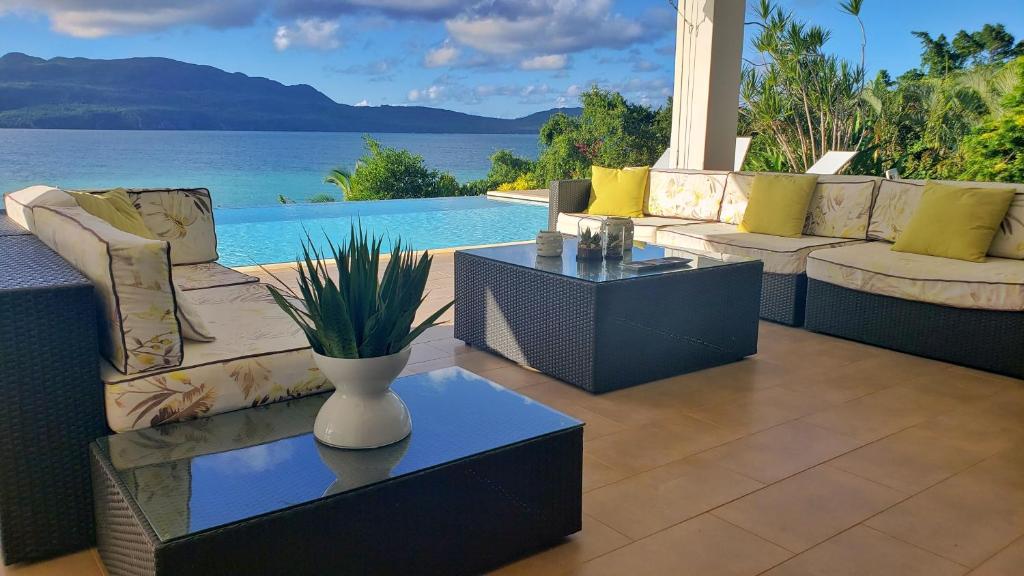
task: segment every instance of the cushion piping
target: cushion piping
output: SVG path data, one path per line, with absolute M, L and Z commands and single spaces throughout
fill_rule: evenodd
M 820 248 L 842 244 L 851 243 L 862 243 L 861 239 L 835 238 L 840 241 L 827 244 L 814 245 L 801 247 L 793 250 L 778 250 L 756 246 L 728 243 L 723 241 L 681 232 L 673 230 L 665 230 L 665 232 L 695 239 L 728 246 L 758 250 L 775 253 L 788 254 L 796 253 L 807 249 Z M 809 236 L 802 237 L 824 238 L 833 239 L 833 237 Z
M 305 350 L 310 350 L 311 346 L 307 346 L 283 349 L 252 354 L 235 356 L 186 366 L 180 365 L 174 368 L 166 369 L 161 372 L 149 372 L 137 374 L 125 375 L 130 377 L 110 382 L 104 382 L 106 386 L 116 385 L 152 377 L 156 375 L 177 371 L 190 370 L 196 368 L 229 363 L 234 361 L 268 356 Z

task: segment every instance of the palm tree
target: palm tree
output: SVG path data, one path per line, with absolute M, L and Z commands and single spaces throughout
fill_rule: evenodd
M 340 190 L 344 199 L 348 198 L 351 192 L 351 174 L 347 171 L 341 168 L 331 169 L 324 181 L 326 183 L 336 185 Z

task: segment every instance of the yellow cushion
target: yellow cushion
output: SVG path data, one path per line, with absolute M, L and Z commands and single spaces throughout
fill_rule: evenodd
M 1012 188 L 980 188 L 967 185 L 947 184 L 928 181 L 925 185 L 921 199 L 906 228 L 897 238 L 891 250 L 977 262 L 983 262 L 1001 222 L 1006 215 L 1015 193 Z
M 98 194 L 83 192 L 70 192 L 80 207 L 90 214 L 102 219 L 118 229 L 134 235 L 149 239 L 157 239 L 155 235 L 148 229 L 138 211 L 132 204 L 124 189 L 116 189 Z
M 591 192 L 586 213 L 596 215 L 631 217 L 642 217 L 649 171 L 649 167 L 634 167 L 619 169 L 613 169 L 596 166 L 592 166 Z
M 801 237 L 808 209 L 817 181 L 817 175 L 795 174 L 765 174 L 755 174 L 746 210 L 739 225 L 739 231 L 787 237 Z

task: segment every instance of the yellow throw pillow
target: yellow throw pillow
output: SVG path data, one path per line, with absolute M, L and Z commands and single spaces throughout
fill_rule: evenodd
M 642 217 L 649 172 L 649 167 L 634 167 L 619 169 L 613 169 L 596 166 L 592 166 L 591 192 L 586 213 L 596 215 L 630 217 Z
M 779 174 L 759 173 L 754 176 L 749 200 L 739 226 L 740 231 L 787 237 L 801 237 L 809 205 L 817 183 L 817 175 L 795 174 Z
M 147 227 L 138 211 L 133 205 L 124 189 L 114 189 L 109 191 L 97 194 L 84 192 L 70 192 L 80 207 L 89 213 L 107 222 L 116 228 L 125 232 L 149 239 L 158 239 Z
M 983 262 L 1001 222 L 1004 218 L 1014 197 L 1014 190 L 1009 188 L 984 188 L 927 181 L 921 199 L 907 226 L 897 238 L 891 250 L 977 262 Z

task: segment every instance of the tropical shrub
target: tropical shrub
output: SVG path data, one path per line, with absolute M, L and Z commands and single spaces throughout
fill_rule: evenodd
M 312 203 L 329 203 L 336 202 L 336 199 L 332 196 L 328 194 L 324 193 L 320 193 L 312 196 L 307 199 L 307 202 Z
M 371 200 L 449 196 L 462 195 L 465 191 L 453 176 L 427 168 L 422 156 L 407 151 L 383 146 L 368 135 L 364 135 L 364 144 L 367 152 L 359 161 L 349 180 L 349 190 L 346 200 Z
M 413 328 L 414 317 L 421 303 L 432 260 L 427 251 L 418 256 L 396 241 L 381 275 L 380 272 L 382 236 L 371 239 L 362 229 L 352 225 L 349 241 L 336 245 L 328 239 L 329 253 L 318 250 L 308 236 L 302 243 L 302 259 L 296 263 L 299 293 L 295 293 L 282 282 L 280 289 L 268 284 L 268 290 L 279 307 L 301 328 L 313 350 L 322 355 L 337 358 L 365 358 L 385 356 L 399 352 L 408 346 L 426 329 L 435 325 L 439 317 L 453 305 L 454 301 L 447 303 Z M 337 269 L 337 282 L 329 273 L 324 260 L 329 257 L 333 259 Z
M 1016 61 L 1011 68 L 1016 74 L 1018 79 L 1016 88 L 1004 97 L 1001 114 L 978 127 L 962 144 L 963 179 L 1013 182 L 1024 182 L 1024 56 Z

